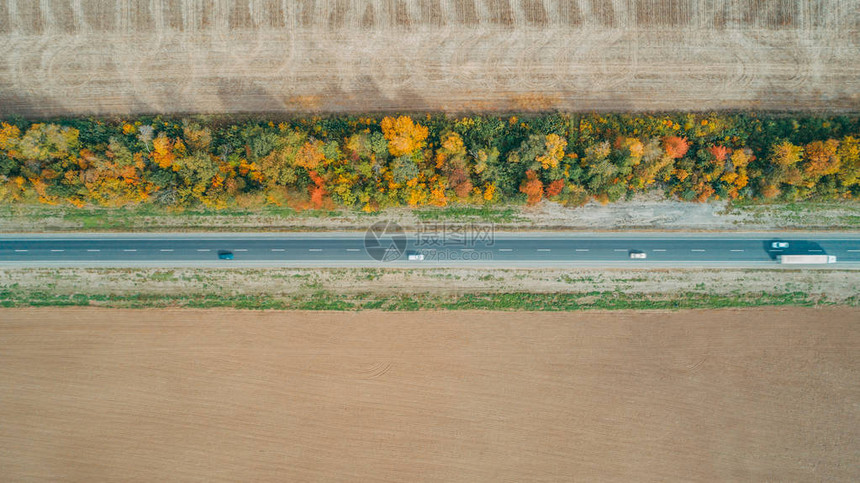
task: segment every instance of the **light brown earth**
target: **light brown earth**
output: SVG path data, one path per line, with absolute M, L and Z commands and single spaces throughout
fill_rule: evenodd
M 847 308 L 769 309 L 678 312 L 516 313 L 453 312 L 381 313 L 318 313 L 210 311 L 132 311 L 93 309 L 29 309 L 0 311 L 0 466 L 5 480 L 152 481 L 174 480 L 381 481 L 607 481 L 685 480 L 698 481 L 857 481 L 860 477 L 860 310 Z
M 128 0 L 0 0 L 0 115 L 121 114 L 144 112 L 345 112 L 435 110 L 449 111 L 620 110 L 800 109 L 839 111 L 860 109 L 860 4 L 855 0 Z

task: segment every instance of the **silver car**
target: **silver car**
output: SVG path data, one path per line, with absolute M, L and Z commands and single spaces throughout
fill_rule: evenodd
M 789 243 L 787 242 L 781 242 L 777 241 L 779 242 L 772 242 L 771 246 L 773 250 L 774 249 L 784 249 L 789 247 Z

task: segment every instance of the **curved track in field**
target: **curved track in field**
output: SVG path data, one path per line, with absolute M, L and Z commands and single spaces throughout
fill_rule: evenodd
M 839 111 L 860 109 L 860 5 L 854 0 L 541 0 L 240 0 L 132 0 L 124 3 L 99 0 L 0 0 L 0 113 L 30 115 L 220 112 L 388 111 L 609 110 L 803 109 Z

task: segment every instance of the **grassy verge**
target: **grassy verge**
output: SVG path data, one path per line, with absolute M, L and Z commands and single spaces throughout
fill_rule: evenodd
M 417 297 L 400 294 L 388 295 L 372 293 L 343 294 L 327 291 L 286 296 L 252 295 L 220 295 L 208 293 L 188 294 L 146 294 L 124 295 L 100 294 L 58 294 L 49 292 L 2 290 L 0 294 L 0 307 L 75 306 L 95 306 L 115 308 L 227 308 L 265 310 L 331 310 L 340 311 L 373 310 L 398 311 L 441 310 L 568 311 L 595 309 L 609 310 L 628 309 L 634 310 L 653 309 L 665 310 L 771 306 L 811 306 L 836 304 L 821 296 L 811 296 L 802 292 L 774 294 L 762 293 L 747 293 L 731 295 L 712 295 L 696 292 L 687 292 L 671 294 L 627 294 L 619 292 L 555 293 L 480 293 L 453 295 L 424 295 Z M 858 306 L 860 297 L 853 297 L 840 305 Z
M 457 224 L 478 223 L 494 223 L 515 224 L 520 221 L 527 221 L 519 215 L 521 207 L 455 206 L 444 208 L 422 208 L 418 209 L 396 208 L 376 213 L 366 213 L 359 210 L 309 210 L 297 211 L 287 207 L 267 206 L 251 209 L 231 208 L 219 210 L 203 209 L 181 209 L 144 205 L 115 208 L 80 208 L 32 204 L 9 205 L 0 203 L 0 232 L 28 231 L 47 232 L 101 231 L 108 232 L 206 231 L 234 232 L 249 231 L 286 231 L 340 229 L 363 229 L 378 220 L 396 220 L 405 226 L 428 222 L 444 222 Z
M 334 219 L 344 216 L 343 211 L 317 210 L 297 211 L 287 207 L 268 206 L 255 209 L 236 208 L 219 210 L 199 209 L 179 209 L 145 205 L 116 208 L 78 208 L 59 206 L 37 205 L 0 205 L 0 229 L 7 231 L 34 229 L 31 231 L 132 231 L 199 230 L 239 231 L 251 229 L 263 229 L 270 226 L 280 228 L 293 224 L 302 226 L 319 219 Z M 359 212 L 349 213 L 358 219 L 366 214 Z
M 431 222 L 451 221 L 472 222 L 501 223 L 513 223 L 522 219 L 518 214 L 519 210 L 509 207 L 505 208 L 491 207 L 486 206 L 480 207 L 462 207 L 454 206 L 446 208 L 426 208 L 415 211 L 415 214 L 420 221 Z
M 11 307 L 45 306 L 92 306 L 142 308 L 175 307 L 259 309 L 349 310 L 524 310 L 557 311 L 597 309 L 675 309 L 768 306 L 858 305 L 860 286 L 857 272 L 849 270 L 651 269 L 443 269 L 349 268 L 329 269 L 283 268 L 9 268 L 0 270 L 0 306 Z
M 614 219 L 604 214 L 597 221 L 588 216 L 589 206 L 576 209 L 556 207 L 546 210 L 531 210 L 519 205 L 485 206 L 454 205 L 443 208 L 393 208 L 374 213 L 366 213 L 359 210 L 294 210 L 288 207 L 230 208 L 221 210 L 168 208 L 145 204 L 120 208 L 52 206 L 41 204 L 0 204 L 0 232 L 144 232 L 197 231 L 206 232 L 363 230 L 376 221 L 394 221 L 409 229 L 423 223 L 476 224 L 495 224 L 499 227 L 512 230 L 539 230 L 543 228 L 579 230 L 612 229 L 619 226 L 628 229 L 684 229 L 685 225 L 672 222 L 661 226 L 660 217 L 646 216 L 636 222 L 640 209 L 634 204 L 623 205 Z M 860 202 L 850 200 L 842 202 L 802 202 L 779 204 L 737 202 L 727 205 L 724 211 L 708 220 L 697 219 L 694 229 L 717 230 L 767 230 L 771 229 L 816 230 L 857 230 L 860 225 Z M 645 212 L 659 214 L 659 205 L 650 204 L 645 207 Z M 672 218 L 679 216 L 677 203 L 667 207 Z M 689 203 L 694 212 L 697 204 Z M 690 216 L 701 217 L 697 211 Z
M 727 207 L 725 214 L 735 216 L 740 219 L 735 224 L 769 224 L 775 228 L 844 229 L 851 229 L 856 230 L 860 225 L 860 203 L 855 201 L 833 202 L 803 202 L 781 203 L 768 203 L 744 201 L 735 201 Z

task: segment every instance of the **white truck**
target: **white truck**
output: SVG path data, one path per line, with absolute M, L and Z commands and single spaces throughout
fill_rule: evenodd
M 815 255 L 807 254 L 805 255 L 779 255 L 778 257 L 781 264 L 819 264 L 836 263 L 836 256 L 828 255 Z

